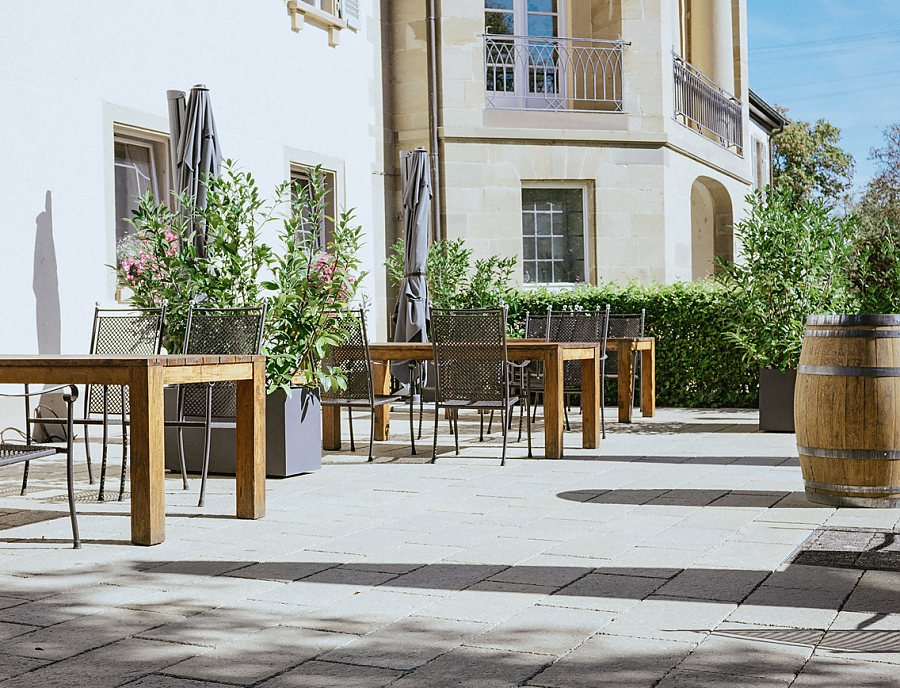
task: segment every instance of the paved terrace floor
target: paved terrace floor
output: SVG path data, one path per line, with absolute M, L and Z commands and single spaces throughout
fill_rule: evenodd
M 61 472 L 46 464 L 36 471 L 30 497 L 17 497 L 20 467 L 0 468 L 0 688 L 66 686 L 167 688 L 284 687 L 547 687 L 873 687 L 900 686 L 900 547 L 892 541 L 898 510 L 836 509 L 812 505 L 804 498 L 793 436 L 758 433 L 755 411 L 661 409 L 656 419 L 640 419 L 630 426 L 611 422 L 600 450 L 581 450 L 578 424 L 567 436 L 567 460 L 525 460 L 524 442 L 511 445 L 508 466 L 499 467 L 499 433 L 479 445 L 474 415 L 464 424 L 463 451 L 457 458 L 444 422 L 438 464 L 408 457 L 405 418 L 398 414 L 395 442 L 379 444 L 377 462 L 366 463 L 363 451 L 327 454 L 320 472 L 267 483 L 268 517 L 258 522 L 234 519 L 233 481 L 215 478 L 205 510 L 195 507 L 199 480 L 184 494 L 176 476 L 167 476 L 167 541 L 149 549 L 130 545 L 128 504 L 96 503 L 81 468 L 80 521 L 85 548 L 72 551 Z M 360 418 L 356 438 L 365 436 L 368 424 Z

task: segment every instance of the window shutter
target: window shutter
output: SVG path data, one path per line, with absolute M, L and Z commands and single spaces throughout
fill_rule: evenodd
M 350 27 L 358 29 L 360 26 L 360 0 L 341 0 L 341 18 L 345 20 Z

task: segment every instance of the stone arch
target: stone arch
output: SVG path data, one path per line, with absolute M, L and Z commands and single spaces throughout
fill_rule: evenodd
M 701 176 L 693 182 L 691 190 L 691 271 L 693 281 L 704 279 L 713 275 L 717 270 L 715 257 L 727 262 L 734 261 L 733 221 L 733 208 L 730 196 L 725 186 L 720 182 L 712 178 Z

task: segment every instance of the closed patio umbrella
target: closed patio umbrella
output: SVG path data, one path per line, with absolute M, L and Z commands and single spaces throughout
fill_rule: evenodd
M 402 215 L 404 234 L 404 277 L 401 283 L 394 317 L 396 324 L 394 342 L 427 342 L 427 310 L 429 301 L 425 274 L 428 251 L 428 228 L 430 205 L 432 195 L 428 151 L 420 147 L 411 152 L 402 153 L 401 169 Z M 410 382 L 409 368 L 407 362 L 392 363 L 392 372 L 399 381 L 406 384 Z
M 206 206 L 207 190 L 202 180 L 205 176 L 218 177 L 222 157 L 208 91 L 204 84 L 198 84 L 192 88 L 186 104 L 184 93 L 180 91 L 168 91 L 170 131 L 172 143 L 172 158 L 174 174 L 174 187 L 177 193 L 188 193 L 193 200 L 194 205 L 202 208 Z M 206 237 L 202 227 L 195 226 L 195 245 L 199 256 L 205 255 Z

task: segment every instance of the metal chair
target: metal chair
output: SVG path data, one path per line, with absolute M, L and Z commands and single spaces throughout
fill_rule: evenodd
M 613 338 L 622 338 L 643 337 L 645 329 L 645 308 L 640 313 L 624 314 L 610 314 L 609 319 L 609 330 L 608 337 Z M 616 351 L 608 352 L 605 377 L 618 380 L 618 355 Z M 637 384 L 640 378 L 638 366 L 640 359 L 638 353 L 634 351 L 632 365 L 634 377 L 632 384 L 632 405 L 633 407 Z
M 584 311 L 550 311 L 549 342 L 594 342 L 602 344 L 600 377 L 601 381 L 600 402 L 602 436 L 605 440 L 605 430 L 604 397 L 605 393 L 606 343 L 609 321 L 610 307 L 608 303 L 603 311 L 599 309 Z M 566 361 L 564 365 L 564 394 L 581 394 L 581 363 L 577 361 Z M 570 430 L 567 409 L 566 411 L 566 429 Z M 565 404 L 564 409 L 569 405 Z
M 328 356 L 321 362 L 326 366 L 340 368 L 347 381 L 347 389 L 335 388 L 323 392 L 321 398 L 322 406 L 347 406 L 350 429 L 351 450 L 355 452 L 355 442 L 353 433 L 352 408 L 368 408 L 371 413 L 371 421 L 368 462 L 374 460 L 375 409 L 381 405 L 402 402 L 404 397 L 398 394 L 376 394 L 374 388 L 373 363 L 369 350 L 364 309 L 356 309 L 345 313 L 335 313 L 327 314 L 328 326 L 335 330 L 344 343 L 331 347 Z M 410 411 L 410 428 L 412 448 L 412 454 L 416 455 L 413 413 L 413 396 L 410 392 L 408 396 Z
M 73 452 L 74 448 L 74 403 L 78 397 L 78 388 L 73 385 L 65 385 L 49 389 L 21 394 L 0 394 L 0 397 L 29 399 L 42 394 L 64 390 L 63 397 L 67 407 L 65 422 L 66 430 L 66 441 L 65 448 L 33 444 L 30 435 L 26 435 L 26 444 L 0 443 L 0 467 L 25 462 L 25 475 L 20 495 L 27 495 L 27 474 L 31 461 L 61 453 L 67 454 L 67 487 L 69 508 L 75 549 L 81 548 L 75 505 Z
M 543 382 L 544 366 L 543 361 L 529 361 L 523 369 L 518 386 L 520 390 L 526 390 L 529 395 L 529 402 L 533 404 L 531 422 L 536 422 L 537 404 L 538 395 L 543 396 Z M 549 341 L 550 307 L 546 312 L 537 314 L 526 313 L 525 332 L 525 338 Z M 517 441 L 521 441 L 522 425 L 522 415 L 520 415 Z M 534 395 L 533 401 L 530 394 Z
M 161 350 L 166 311 L 165 303 L 160 308 L 142 309 L 123 309 L 101 308 L 97 302 L 95 309 L 89 353 L 99 355 L 158 355 Z M 87 385 L 85 391 L 83 418 L 75 419 L 74 424 L 83 426 L 85 448 L 90 484 L 94 484 L 88 427 L 100 425 L 103 429 L 100 483 L 98 501 L 104 501 L 104 492 L 108 454 L 109 425 L 122 425 L 123 458 L 118 501 L 123 501 L 127 471 L 129 410 L 129 395 L 127 386 Z M 29 399 L 26 395 L 26 439 L 30 442 L 33 435 L 32 429 L 33 425 L 66 425 L 66 419 L 41 415 L 42 405 L 35 407 L 35 415 L 31 414 Z M 29 386 L 25 385 L 25 392 L 29 394 Z M 27 481 L 27 463 L 24 480 Z
M 508 359 L 506 340 L 506 309 L 477 309 L 465 310 L 431 309 L 431 335 L 436 375 L 435 424 L 432 463 L 436 461 L 438 419 L 442 408 L 450 411 L 450 420 L 453 425 L 456 453 L 459 453 L 458 411 L 462 409 L 500 410 L 503 430 L 503 448 L 501 464 L 505 466 L 510 408 L 521 401 L 520 396 L 511 394 L 511 369 L 522 369 L 526 364 L 511 364 Z M 525 398 L 528 433 L 529 456 L 531 452 L 530 410 L 526 393 Z
M 265 302 L 261 307 L 237 308 L 198 308 L 191 304 L 188 312 L 183 354 L 250 355 L 260 354 L 267 306 Z M 225 381 L 214 383 L 193 383 L 179 385 L 177 401 L 177 420 L 165 422 L 165 426 L 178 428 L 178 443 L 184 489 L 188 489 L 184 453 L 183 430 L 187 428 L 203 428 L 205 432 L 200 495 L 198 506 L 204 507 L 209 459 L 211 429 L 236 429 L 237 398 L 235 381 Z

